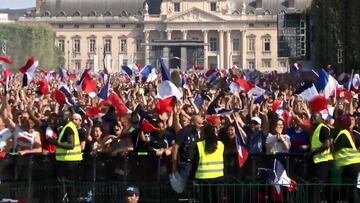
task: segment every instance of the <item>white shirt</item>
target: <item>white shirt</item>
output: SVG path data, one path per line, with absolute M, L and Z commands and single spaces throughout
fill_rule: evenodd
M 0 150 L 4 150 L 2 149 L 6 146 L 7 142 L 7 140 L 10 136 L 11 138 L 12 133 L 11 132 L 8 128 L 4 128 L 4 129 L 0 131 Z
M 34 144 L 36 132 L 34 131 L 30 133 L 31 132 L 23 131 L 21 128 L 17 127 L 16 127 L 14 131 L 14 149 L 16 150 L 18 146 L 22 148 L 31 149 L 32 149 Z
M 284 153 L 289 152 L 289 150 L 285 148 L 285 146 L 283 142 L 282 141 L 278 141 L 277 136 L 270 133 L 269 133 L 266 140 L 266 144 L 269 144 L 273 146 L 268 153 L 274 154 L 277 153 Z M 290 142 L 290 138 L 287 134 L 283 135 L 285 142 L 287 142 L 290 148 L 291 144 Z

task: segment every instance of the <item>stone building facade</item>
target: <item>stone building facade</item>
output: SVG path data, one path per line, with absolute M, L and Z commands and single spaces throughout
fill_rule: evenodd
M 236 65 L 243 68 L 256 69 L 262 71 L 275 71 L 283 72 L 289 69 L 289 57 L 278 57 L 278 14 L 302 13 L 310 4 L 312 0 L 36 0 L 36 12 L 30 15 L 18 19 L 23 22 L 42 22 L 51 24 L 55 31 L 57 39 L 56 44 L 63 51 L 66 62 L 65 67 L 76 72 L 87 66 L 97 70 L 101 69 L 105 66 L 113 72 L 120 70 L 122 65 L 129 64 L 157 64 L 158 58 L 162 57 L 171 68 L 179 67 L 184 70 L 199 67 L 207 68 L 211 67 L 226 68 Z

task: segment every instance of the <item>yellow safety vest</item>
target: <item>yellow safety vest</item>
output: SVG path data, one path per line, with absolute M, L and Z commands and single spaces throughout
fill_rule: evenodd
M 324 144 L 320 141 L 319 135 L 320 137 L 320 132 L 322 127 L 325 127 L 329 129 L 327 126 L 321 123 L 320 123 L 315 130 L 312 136 L 311 143 L 311 151 L 315 151 L 316 150 Z M 332 160 L 333 160 L 333 157 L 330 151 L 330 148 L 326 149 L 326 150 L 319 154 L 314 155 L 313 158 L 314 163 L 318 163 L 327 161 Z
M 61 141 L 62 138 L 66 129 L 67 128 L 71 128 L 74 133 L 74 141 L 75 147 L 72 149 L 65 149 L 58 147 L 56 147 L 56 160 L 59 161 L 80 161 L 83 159 L 81 149 L 79 138 L 78 131 L 74 123 L 70 122 L 68 124 L 63 127 L 60 133 L 59 137 L 59 141 Z
M 216 178 L 224 176 L 224 162 L 223 158 L 224 150 L 224 146 L 222 142 L 218 141 L 217 143 L 217 147 L 216 151 L 210 154 L 206 154 L 205 151 L 205 141 L 199 141 L 197 144 L 198 149 L 199 153 L 199 163 L 195 176 L 196 179 L 209 179 Z
M 354 143 L 350 133 L 348 130 L 341 130 L 335 139 L 335 144 L 341 135 L 345 135 L 349 141 L 351 145 L 351 148 L 343 148 L 335 153 L 334 158 L 335 156 L 336 165 L 342 167 L 340 166 L 345 166 L 353 164 L 360 163 L 360 153 L 356 148 L 355 143 Z

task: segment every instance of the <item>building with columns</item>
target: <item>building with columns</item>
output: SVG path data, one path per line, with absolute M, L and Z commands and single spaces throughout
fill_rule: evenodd
M 36 0 L 36 8 L 34 13 L 18 19 L 22 22 L 41 22 L 51 24 L 56 32 L 56 44 L 63 52 L 66 63 L 64 67 L 76 72 L 85 67 L 90 67 L 97 71 L 105 66 L 113 72 L 121 70 L 122 65 L 134 63 L 143 65 L 148 63 L 157 64 L 159 58 L 164 58 L 165 62 L 172 68 L 178 67 L 184 70 L 199 67 L 210 68 L 208 67 L 228 68 L 234 65 L 248 69 L 256 69 L 260 71 L 275 71 L 283 72 L 288 70 L 289 64 L 301 57 L 306 58 L 308 31 L 302 33 L 300 26 L 293 29 L 285 21 L 293 14 L 300 15 L 299 19 L 303 18 L 303 12 L 310 4 L 312 0 L 130 0 Z M 283 19 L 282 24 L 290 29 L 279 28 L 278 23 L 279 15 Z M 303 55 L 297 54 L 302 46 Z M 299 43 L 290 41 L 296 40 L 299 34 Z M 288 47 L 292 43 L 294 47 Z

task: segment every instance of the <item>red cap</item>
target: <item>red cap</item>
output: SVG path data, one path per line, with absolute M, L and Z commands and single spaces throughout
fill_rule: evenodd
M 221 124 L 221 120 L 219 116 L 213 115 L 208 116 L 206 118 L 207 122 L 213 125 L 217 125 Z

